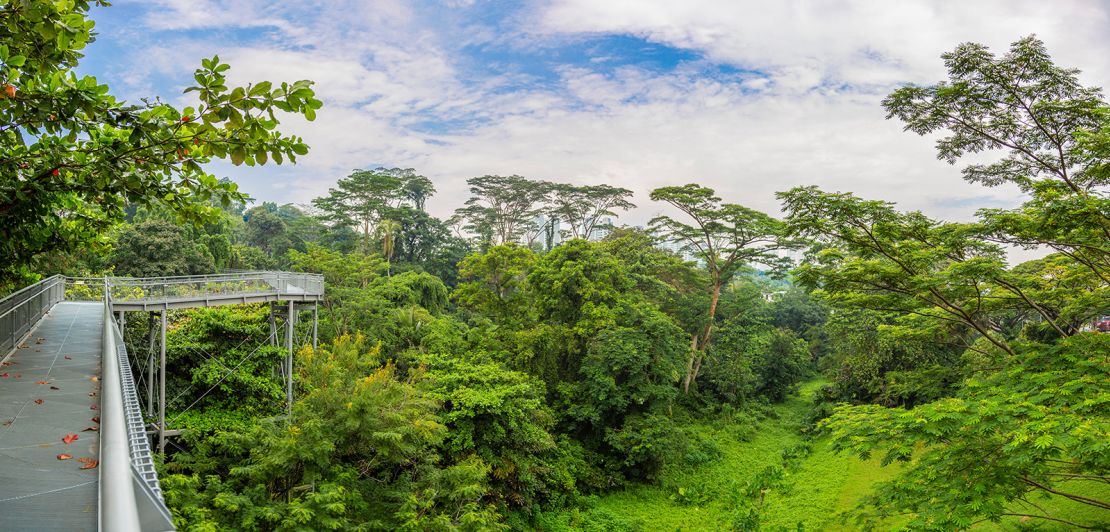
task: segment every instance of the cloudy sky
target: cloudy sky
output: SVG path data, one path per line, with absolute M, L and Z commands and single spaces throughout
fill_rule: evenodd
M 354 168 L 411 167 L 434 180 L 440 192 L 428 205 L 443 217 L 466 200 L 465 178 L 485 174 L 514 174 L 563 182 L 612 184 L 635 189 L 640 207 L 622 220 L 639 224 L 662 209 L 646 198 L 652 187 L 695 182 L 714 187 L 725 200 L 777 213 L 774 192 L 805 183 L 891 201 L 947 219 L 967 219 L 977 207 L 1014 205 L 1020 197 L 1011 189 L 988 189 L 962 182 L 956 168 L 935 159 L 932 140 L 903 132 L 899 123 L 885 120 L 880 98 L 902 83 L 933 83 L 944 76 L 939 55 L 966 41 L 981 42 L 1000 52 L 1020 37 L 1034 33 L 1045 41 L 1059 64 L 1079 67 L 1087 84 L 1110 86 L 1110 0 L 889 1 L 885 0 L 758 1 L 690 0 L 392 1 L 116 0 L 114 7 L 95 9 L 99 40 L 90 46 L 82 70 L 110 83 L 115 93 L 131 100 L 156 95 L 178 103 L 201 58 L 217 54 L 232 66 L 232 81 L 313 79 L 324 106 L 315 122 L 287 119 L 280 129 L 304 137 L 313 150 L 297 166 L 241 168 L 216 163 L 211 171 L 237 179 L 243 189 L 260 200 L 306 203 Z

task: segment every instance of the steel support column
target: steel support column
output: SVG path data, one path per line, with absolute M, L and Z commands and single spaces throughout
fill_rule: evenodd
M 146 411 L 148 416 L 152 415 L 154 411 L 154 380 L 155 362 L 154 351 L 156 343 L 155 313 L 151 312 L 148 315 L 149 342 L 147 368 L 147 407 Z
M 292 413 L 293 395 L 293 346 L 294 328 L 296 319 L 295 308 L 295 302 L 289 301 L 288 315 L 286 321 L 286 345 L 287 349 L 286 370 L 286 384 L 287 406 L 287 411 L 290 417 Z
M 312 346 L 314 351 L 318 348 L 318 303 L 314 303 L 312 313 L 313 320 L 312 333 Z
M 167 309 L 163 309 L 161 315 L 160 365 L 159 376 L 159 425 L 158 429 L 159 433 L 159 452 L 164 454 L 166 436 L 165 432 L 166 426 L 165 420 L 166 406 L 166 389 L 165 385 L 166 375 L 166 351 Z

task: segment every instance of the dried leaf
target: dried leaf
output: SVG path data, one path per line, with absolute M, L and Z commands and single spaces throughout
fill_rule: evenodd
M 65 354 L 64 359 L 69 360 L 73 359 L 72 358 L 71 356 L 67 355 L 66 356 Z
M 98 406 L 95 404 L 91 405 L 90 406 L 90 410 L 98 410 Z
M 96 396 L 96 392 L 91 392 L 88 394 L 91 398 L 92 397 Z
M 95 416 L 90 419 L 95 423 L 100 423 L 100 419 L 99 416 Z
M 9 376 L 8 373 L 4 372 L 6 373 L 0 374 L 0 378 L 7 378 Z
M 35 382 L 38 384 L 42 385 L 45 384 L 49 384 L 49 381 L 44 380 L 40 380 Z
M 79 436 L 76 434 L 68 434 L 62 438 L 63 443 L 69 444 L 79 439 Z
M 87 432 L 91 431 L 93 432 L 97 432 L 99 431 L 99 427 L 95 426 L 91 426 L 82 430 L 82 431 Z
M 50 389 L 55 390 L 60 390 L 60 388 L 56 386 L 51 386 Z
M 44 400 L 42 399 L 37 399 L 34 402 L 39 405 L 43 404 Z
M 83 457 L 77 459 L 84 464 L 80 469 L 92 469 L 97 467 L 99 462 L 91 458 Z
M 60 460 L 68 460 L 72 458 L 72 456 L 68 454 L 64 453 L 61 453 L 57 455 L 57 459 Z

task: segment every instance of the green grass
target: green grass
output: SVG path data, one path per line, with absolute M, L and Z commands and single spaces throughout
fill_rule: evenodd
M 641 526 L 643 530 L 687 531 L 727 529 L 735 511 L 729 495 L 768 465 L 782 463 L 782 451 L 805 442 L 800 430 L 807 412 L 811 395 L 823 383 L 810 382 L 784 403 L 772 407 L 771 415 L 754 426 L 741 420 L 700 424 L 690 427 L 693 432 L 702 434 L 723 452 L 718 460 L 694 469 L 671 468 L 657 485 L 641 485 L 608 494 L 598 499 L 593 509 L 620 516 Z M 795 530 L 800 521 L 807 530 L 826 530 L 838 528 L 837 513 L 852 507 L 868 491 L 874 482 L 891 477 L 896 471 L 891 468 L 881 468 L 877 460 L 864 462 L 848 456 L 834 454 L 822 440 L 812 445 L 813 452 L 787 477 L 791 487 L 784 492 L 774 491 L 766 497 L 762 523 L 767 530 L 784 529 Z M 702 494 L 710 500 L 700 504 L 683 504 L 676 500 L 679 486 L 689 493 Z
M 824 383 L 813 381 L 802 386 L 798 393 L 782 404 L 772 407 L 768 417 L 756 422 L 746 421 L 739 415 L 733 420 L 718 419 L 686 425 L 690 433 L 699 434 L 720 451 L 720 457 L 698 466 L 670 466 L 654 485 L 637 485 L 596 498 L 588 510 L 558 515 L 556 529 L 676 531 L 728 530 L 735 515 L 734 493 L 767 465 L 781 464 L 783 450 L 804 443 L 801 430 L 813 393 Z M 842 521 L 839 516 L 852 508 L 871 491 L 876 482 L 890 479 L 898 473 L 897 466 L 882 467 L 878 458 L 862 461 L 849 455 L 832 453 L 826 438 L 811 442 L 812 452 L 789 472 L 787 488 L 771 491 L 765 499 L 761 523 L 763 530 L 797 530 L 799 522 L 807 531 L 857 529 L 851 521 Z M 1037 503 L 1052 514 L 1089 522 L 1097 518 L 1097 510 L 1055 497 Z M 1065 527 L 1040 520 L 1023 524 L 1019 518 L 1006 518 L 1000 523 L 980 523 L 974 530 L 1065 530 Z M 880 529 L 897 529 L 900 522 L 881 523 Z M 1104 493 L 1092 494 L 1106 499 L 1110 490 L 1098 490 Z

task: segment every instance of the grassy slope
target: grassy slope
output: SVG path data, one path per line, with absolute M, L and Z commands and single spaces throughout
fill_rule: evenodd
M 747 439 L 743 435 L 751 429 L 738 422 L 703 425 L 696 430 L 708 436 L 724 452 L 720 459 L 686 474 L 670 471 L 658 486 L 640 486 L 606 495 L 594 507 L 636 521 L 646 530 L 710 530 L 728 528 L 731 518 L 727 494 L 743 484 L 767 465 L 780 463 L 782 450 L 804 442 L 799 430 L 808 407 L 809 396 L 821 383 L 813 382 L 803 387 L 800 393 L 773 409 L 778 418 L 765 419 Z M 788 493 L 770 493 L 765 504 L 763 525 L 769 529 L 782 528 L 794 529 L 800 520 L 808 530 L 826 530 L 837 526 L 835 515 L 841 510 L 850 507 L 867 492 L 874 481 L 888 478 L 895 472 L 888 468 L 881 468 L 876 460 L 862 462 L 851 457 L 835 455 L 819 442 L 813 448 L 813 452 L 791 476 L 793 487 Z M 671 495 L 677 492 L 677 486 L 714 496 L 709 502 L 698 505 L 683 505 L 672 500 Z
M 644 530 L 675 531 L 721 530 L 728 528 L 732 518 L 727 496 L 767 465 L 780 463 L 782 450 L 801 443 L 803 439 L 798 430 L 807 410 L 811 394 L 820 386 L 821 382 L 812 382 L 803 386 L 800 393 L 774 408 L 775 417 L 763 420 L 754 431 L 742 421 L 706 423 L 693 428 L 706 436 L 723 452 L 719 459 L 688 471 L 668 471 L 657 485 L 641 485 L 605 495 L 597 500 L 592 509 L 633 522 Z M 800 521 L 807 530 L 823 530 L 854 529 L 850 522 L 843 524 L 837 515 L 851 508 L 870 491 L 875 482 L 889 479 L 898 472 L 894 467 L 882 467 L 877 459 L 862 461 L 850 456 L 834 454 L 823 439 L 812 444 L 812 452 L 791 475 L 793 488 L 785 492 L 771 492 L 766 500 L 762 523 L 765 530 L 795 530 Z M 1079 520 L 1095 519 L 1097 511 L 1056 498 L 1037 503 L 1055 515 L 1067 515 Z M 705 502 L 698 504 L 681 504 L 672 499 L 680 485 L 688 493 L 705 494 Z M 1019 520 L 1008 518 L 1000 524 L 982 523 L 975 530 L 1018 530 Z M 1039 520 L 1038 530 L 1065 530 Z M 888 523 L 894 529 L 898 523 Z

